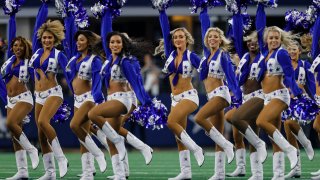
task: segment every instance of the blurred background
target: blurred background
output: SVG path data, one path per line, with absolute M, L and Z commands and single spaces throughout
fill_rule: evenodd
M 128 33 L 129 36 L 135 38 L 141 38 L 151 43 L 155 47 L 162 36 L 161 29 L 159 23 L 157 10 L 152 9 L 151 0 L 128 0 L 122 10 L 121 16 L 117 18 L 113 21 L 113 30 Z M 160 57 L 154 56 L 152 51 L 141 60 L 142 73 L 146 89 L 150 95 L 159 99 L 169 108 L 171 102 L 169 81 L 161 72 L 164 62 Z M 201 29 L 198 14 L 191 14 L 190 4 L 189 0 L 177 0 L 173 7 L 166 10 L 170 20 L 171 29 L 183 26 L 189 30 L 195 39 L 195 43 L 192 48 L 198 55 L 202 55 Z M 162 147 L 171 148 L 176 147 L 174 136 L 166 127 L 160 130 L 145 129 L 131 122 L 127 122 L 125 126 L 134 134 L 146 143 L 153 147 Z M 35 18 L 41 3 L 39 0 L 27 0 L 16 15 L 17 29 L 17 34 L 31 39 L 35 22 Z M 305 11 L 312 1 L 310 0 L 278 0 L 278 7 L 274 9 L 266 8 L 267 20 L 267 26 L 272 25 L 284 27 L 285 23 L 284 16 L 286 11 L 290 9 L 297 9 L 301 11 Z M 53 124 L 57 132 L 62 147 L 67 148 L 79 148 L 79 141 L 69 128 L 69 122 L 62 124 Z M 223 6 L 213 8 L 208 10 L 212 26 L 216 26 L 227 32 L 229 26 L 227 21 L 232 15 Z M 193 122 L 193 114 L 189 116 L 187 130 L 192 137 L 199 145 L 212 147 L 212 141 L 205 135 L 203 130 Z M 1 105 L 0 120 L 0 150 L 12 150 L 11 137 L 5 126 L 6 115 L 4 105 Z M 5 51 L 8 43 L 6 39 L 8 32 L 8 17 L 2 13 L 0 16 L 0 66 L 6 59 Z M 85 0 L 85 6 L 90 17 L 89 21 L 90 25 L 88 29 L 100 34 L 100 20 L 93 17 L 90 8 L 96 2 L 91 0 Z M 32 142 L 37 144 L 37 129 L 34 121 L 32 121 L 24 126 L 24 131 Z M 304 125 L 305 134 L 309 137 L 315 147 L 319 146 L 317 135 L 312 128 L 312 124 Z M 194 85 L 199 92 L 200 100 L 200 107 L 207 101 L 203 86 L 199 81 L 195 72 Z M 72 107 L 73 103 L 73 98 L 64 80 L 60 79 L 61 83 L 65 85 L 64 90 L 65 99 Z M 52 1 L 49 10 L 49 15 L 50 19 L 59 19 L 59 17 Z M 232 127 L 226 122 L 225 129 L 225 136 L 232 141 Z M 252 17 L 254 30 L 256 6 L 249 6 L 247 12 Z M 269 143 L 270 143 L 264 131 L 259 135 Z M 0 4 L 3 5 L 3 0 Z

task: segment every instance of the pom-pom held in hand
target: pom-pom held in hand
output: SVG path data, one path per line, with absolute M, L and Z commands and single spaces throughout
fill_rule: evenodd
M 314 6 L 309 6 L 308 10 L 304 13 L 305 12 L 301 12 L 295 9 L 287 11 L 285 14 L 286 28 L 288 30 L 294 30 L 302 32 L 307 31 L 309 31 L 313 25 L 316 19 L 316 12 L 315 14 L 316 8 L 315 10 Z
M 230 12 L 232 12 L 233 14 L 242 13 L 240 12 L 245 12 L 247 8 L 247 6 L 253 2 L 252 0 L 225 0 L 226 5 L 226 9 Z
M 219 1 L 221 0 L 191 0 L 192 9 L 192 13 L 197 13 L 198 8 L 201 8 L 214 7 L 223 5 L 224 4 Z
M 3 8 L 5 14 L 10 15 L 16 14 L 19 10 L 20 6 L 24 3 L 25 0 L 6 0 L 5 2 L 5 6 Z
M 248 14 L 246 13 L 248 12 L 245 12 L 241 14 L 241 16 L 243 20 L 243 28 L 244 26 L 243 30 L 246 31 L 250 30 L 250 29 L 252 25 L 252 20 Z M 233 26 L 231 25 L 233 25 L 233 21 L 232 18 L 228 20 L 229 25 Z
M 146 104 L 138 107 L 134 110 L 130 116 L 129 120 L 136 122 L 140 125 L 147 128 L 152 128 L 152 130 L 157 129 L 161 129 L 166 124 L 168 115 L 168 111 L 165 105 L 161 103 L 162 102 L 155 99 L 154 98 L 151 104 Z
M 84 28 L 89 26 L 88 17 L 86 10 L 83 6 L 83 0 L 66 0 L 66 6 L 67 10 L 73 14 L 75 18 L 75 21 L 78 27 L 80 28 Z
M 267 7 L 276 8 L 278 6 L 277 1 L 278 0 L 253 0 L 256 2 L 261 3 L 265 6 Z
M 98 19 L 102 17 L 105 12 L 108 8 L 108 6 L 106 5 L 104 5 L 100 2 L 96 3 L 95 2 L 94 6 L 91 7 L 91 10 L 94 16 Z M 122 10 L 118 9 L 109 8 L 109 9 L 111 12 L 113 18 L 117 18 L 116 17 L 120 16 L 121 11 Z
M 172 6 L 172 5 L 174 1 L 175 0 L 152 0 L 153 8 L 156 9 L 161 10 L 165 10 L 171 6 Z
M 69 105 L 67 103 L 63 102 L 63 103 L 59 108 L 54 116 L 53 115 L 52 121 L 56 123 L 63 123 L 65 122 L 70 118 L 71 114 L 71 109 Z
M 293 101 L 292 105 L 293 109 L 292 115 L 294 119 L 298 121 L 303 123 L 307 123 L 314 120 L 317 115 L 319 112 L 319 108 L 315 101 L 308 97 L 304 96 L 302 96 L 302 97 L 294 101 Z

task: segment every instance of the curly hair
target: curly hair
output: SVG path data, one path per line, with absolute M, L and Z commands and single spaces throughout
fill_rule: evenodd
M 269 32 L 278 32 L 280 35 L 281 40 L 281 44 L 283 44 L 286 48 L 289 45 L 292 40 L 297 39 L 298 39 L 299 36 L 296 34 L 291 34 L 291 32 L 286 32 L 284 31 L 280 28 L 276 26 L 272 26 L 267 28 L 264 30 L 263 39 L 265 44 L 267 41 L 267 39 Z
M 212 27 L 208 29 L 205 34 L 204 39 L 204 44 L 208 49 L 212 49 L 209 46 L 208 41 L 208 37 L 210 32 L 214 31 L 218 33 L 221 39 L 221 43 L 220 46 L 224 51 L 228 51 L 230 48 L 230 42 L 231 44 L 230 40 L 229 40 L 225 37 L 224 33 L 220 28 L 216 27 Z
M 258 41 L 258 36 L 257 31 L 255 31 L 251 32 L 248 36 L 243 37 L 243 39 L 245 42 L 250 41 Z
M 43 23 L 39 29 L 38 28 L 37 37 L 38 39 L 42 39 L 41 38 L 44 32 L 49 32 L 53 34 L 55 42 L 54 43 L 55 46 L 61 43 L 61 41 L 65 38 L 64 27 L 60 21 L 58 20 L 53 20 L 55 21 L 48 20 L 47 22 Z
M 97 44 L 101 39 L 101 37 L 95 33 L 91 31 L 87 30 L 79 30 L 79 32 L 78 30 L 74 36 L 74 40 L 77 41 L 77 37 L 78 39 L 79 35 L 83 35 L 87 38 L 88 42 L 88 48 L 90 52 L 92 51 L 96 43 Z
M 18 41 L 19 41 L 23 44 L 24 48 L 24 57 L 22 58 L 26 59 L 30 59 L 32 55 L 32 45 L 30 41 L 25 38 L 21 36 L 18 36 L 16 37 L 11 41 L 10 46 L 11 51 L 13 47 L 15 42 Z

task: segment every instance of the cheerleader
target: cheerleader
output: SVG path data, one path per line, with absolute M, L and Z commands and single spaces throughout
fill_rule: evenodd
M 200 78 L 204 83 L 207 94 L 208 101 L 198 112 L 195 116 L 195 121 L 205 130 L 207 135 L 216 143 L 215 164 L 215 174 L 210 179 L 225 179 L 225 156 L 227 156 L 227 162 L 231 163 L 234 157 L 233 146 L 229 141 L 224 138 L 222 134 L 224 127 L 224 108 L 228 107 L 231 103 L 231 97 L 229 91 L 229 86 L 237 99 L 241 100 L 241 92 L 236 81 L 234 69 L 229 55 L 227 52 L 230 41 L 226 39 L 222 30 L 215 27 L 209 28 L 209 18 L 207 14 L 207 9 L 203 9 L 200 15 L 200 21 L 201 19 L 203 41 L 204 45 L 205 56 L 201 61 L 199 68 Z M 227 78 L 228 86 L 225 85 L 223 79 Z
M 106 170 L 107 166 L 103 152 L 99 149 L 91 137 L 89 133 L 91 123 L 88 118 L 87 114 L 95 105 L 104 102 L 104 97 L 102 91 L 100 72 L 102 64 L 100 58 L 92 53 L 93 44 L 101 38 L 91 31 L 80 30 L 75 34 L 74 38 L 76 41 L 78 53 L 71 58 L 66 68 L 68 84 L 74 95 L 74 115 L 71 121 L 70 126 L 71 130 L 77 135 L 81 144 L 80 149 L 81 155 L 82 168 L 84 171 L 81 179 L 93 179 L 93 175 L 92 168 L 89 167 L 91 160 L 94 156 L 99 166 L 102 173 Z
M 57 20 L 53 21 L 49 20 L 40 26 L 37 32 L 37 37 L 41 42 L 42 48 L 39 48 L 33 55 L 29 63 L 29 67 L 33 68 L 35 72 L 35 99 L 36 103 L 35 108 L 35 118 L 37 123 L 39 140 L 42 149 L 45 172 L 44 176 L 43 176 L 38 179 L 56 179 L 54 160 L 54 156 L 58 162 L 60 177 L 64 177 L 68 170 L 68 162 L 61 148 L 54 128 L 50 125 L 50 121 L 56 113 L 63 100 L 63 94 L 61 86 L 57 83 L 56 77 L 59 71 L 62 70 L 67 78 L 65 68 L 68 61 L 64 54 L 55 48 L 54 46 L 58 45 L 64 38 L 64 26 Z
M 112 143 L 109 143 L 109 151 L 111 155 L 113 170 L 115 175 L 115 179 L 124 179 L 125 177 L 124 169 L 122 161 L 125 159 L 126 153 L 123 138 L 118 134 L 122 124 L 121 123 L 122 116 L 128 113 L 131 109 L 132 103 L 128 95 L 127 80 L 136 94 L 138 99 L 144 106 L 152 103 L 150 98 L 143 88 L 138 59 L 132 55 L 145 47 L 136 47 L 124 34 L 117 32 L 110 32 L 106 39 L 109 51 L 111 51 L 111 55 L 104 63 L 101 70 L 102 79 L 107 89 L 108 97 L 107 101 L 95 107 L 89 111 L 89 117 L 103 132 Z
M 294 69 L 295 79 L 299 87 L 305 91 L 310 93 L 310 97 L 313 97 L 315 93 L 315 83 L 313 74 L 309 70 L 311 64 L 307 61 L 300 60 L 299 57 L 301 53 L 302 48 L 297 41 L 291 41 L 287 49 L 289 54 L 291 58 L 291 62 Z M 309 160 L 313 160 L 314 155 L 314 151 L 311 142 L 307 138 L 303 131 L 303 130 L 300 126 L 298 121 L 289 119 L 284 122 L 284 126 L 286 134 L 287 139 L 291 145 L 293 145 L 298 151 L 298 162 L 297 166 L 288 173 L 284 178 L 300 178 L 301 174 L 301 163 L 299 147 L 297 140 L 301 143 L 305 150 L 309 159 Z M 308 94 L 305 95 L 308 96 Z
M 280 131 L 281 125 L 281 112 L 286 109 L 287 109 L 290 103 L 290 95 L 288 89 L 284 87 L 284 84 L 289 87 L 294 96 L 302 96 L 302 90 L 297 85 L 294 78 L 294 71 L 292 67 L 290 57 L 287 51 L 281 47 L 282 45 L 287 46 L 293 37 L 293 36 L 286 32 L 275 26 L 266 28 L 264 32 L 264 41 L 268 49 L 264 59 L 259 64 L 260 71 L 258 77 L 259 82 L 261 82 L 262 88 L 265 95 L 264 106 L 257 119 L 256 124 L 266 132 L 270 136 L 273 141 L 273 148 L 274 152 L 273 157 L 273 169 L 274 175 L 272 179 L 284 179 L 284 155 L 283 150 L 287 155 L 290 162 L 290 168 L 292 169 L 298 164 L 297 153 L 297 149 L 291 145 L 289 143 L 282 135 Z
M 249 52 L 243 56 L 237 69 L 237 75 L 239 82 L 239 86 L 241 86 L 243 93 L 243 99 L 242 104 L 233 115 L 231 119 L 233 126 L 237 128 L 244 136 L 248 140 L 250 144 L 250 160 L 252 175 L 250 179 L 263 179 L 263 168 L 262 163 L 266 160 L 267 156 L 266 147 L 265 143 L 258 137 L 259 129 L 256 125 L 256 119 L 261 111 L 263 107 L 264 95 L 262 91 L 261 86 L 257 79 L 259 72 L 258 63 L 263 59 L 263 55 L 259 52 L 258 37 L 256 32 L 252 32 L 251 34 L 244 38 Z
M 39 163 L 38 150 L 31 144 L 26 136 L 22 131 L 22 127 L 26 120 L 29 121 L 28 115 L 32 110 L 34 104 L 32 94 L 27 87 L 30 77 L 33 78 L 33 73 L 32 69 L 28 67 L 28 63 L 30 58 L 32 54 L 31 50 L 31 43 L 24 38 L 25 37 L 18 36 L 11 41 L 10 48 L 14 55 L 9 58 L 3 65 L 1 68 L 1 73 L 3 76 L 4 83 L 6 84 L 7 100 L 7 119 L 6 124 L 8 128 L 12 135 L 17 167 L 18 171 L 13 177 L 7 178 L 8 180 L 27 179 L 29 178 L 26 153 L 28 153 L 30 157 L 33 169 L 37 168 Z
M 162 71 L 169 76 L 171 91 L 171 109 L 167 123 L 168 128 L 174 133 L 178 147 L 181 173 L 173 178 L 169 178 L 169 180 L 191 179 L 192 175 L 191 169 L 190 150 L 194 155 L 199 166 L 202 166 L 204 161 L 204 154 L 202 148 L 196 144 L 186 132 L 187 122 L 187 117 L 199 107 L 199 100 L 197 90 L 193 88 L 193 86 L 191 82 L 193 69 L 199 67 L 200 60 L 196 54 L 187 49 L 188 46 L 194 43 L 194 41 L 190 33 L 184 28 L 178 28 L 169 32 L 170 29 L 168 19 L 165 10 L 160 10 L 160 20 L 164 41 L 156 49 L 156 54 L 164 51 L 165 56 L 167 59 L 164 67 Z

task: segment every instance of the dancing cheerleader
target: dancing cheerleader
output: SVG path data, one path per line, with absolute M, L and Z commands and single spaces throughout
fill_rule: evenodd
M 289 54 L 291 58 L 291 62 L 294 69 L 295 79 L 299 87 L 305 91 L 310 93 L 310 97 L 313 97 L 315 93 L 315 85 L 314 78 L 313 74 L 309 70 L 310 66 L 310 62 L 299 59 L 302 49 L 301 45 L 296 41 L 291 41 L 287 49 Z M 287 138 L 291 145 L 293 145 L 298 151 L 298 162 L 297 166 L 288 173 L 284 178 L 300 178 L 301 174 L 301 163 L 299 147 L 297 140 L 301 143 L 305 150 L 309 159 L 312 160 L 314 156 L 314 151 L 311 142 L 307 138 L 299 124 L 298 120 L 289 119 L 284 122 L 284 126 Z M 309 96 L 307 93 L 305 96 Z
M 1 74 L 3 75 L 3 79 L 6 85 L 7 96 L 7 120 L 6 124 L 11 133 L 13 137 L 13 141 L 18 171 L 13 177 L 7 179 L 13 180 L 18 179 L 29 178 L 28 172 L 26 152 L 29 154 L 32 164 L 33 169 L 37 168 L 39 163 L 38 150 L 31 144 L 26 136 L 22 130 L 22 125 L 24 124 L 24 120 L 32 110 L 33 106 L 33 100 L 32 93 L 28 90 L 27 85 L 31 76 L 33 76 L 33 70 L 27 66 L 32 53 L 31 43 L 24 38 L 19 36 L 12 40 L 10 47 L 14 55 L 9 58 L 3 65 L 1 68 Z
M 169 178 L 169 180 L 191 179 L 192 175 L 191 169 L 190 150 L 194 155 L 199 166 L 202 166 L 204 161 L 204 154 L 202 148 L 195 143 L 186 132 L 187 120 L 188 115 L 195 111 L 199 105 L 199 100 L 197 90 L 193 88 L 193 86 L 191 82 L 193 69 L 199 67 L 200 60 L 196 54 L 187 49 L 188 46 L 194 43 L 194 41 L 190 33 L 184 28 L 178 28 L 170 31 L 169 21 L 164 8 L 163 9 L 160 4 L 158 7 L 160 15 L 160 22 L 163 34 L 164 42 L 160 42 L 160 44 L 156 49 L 156 54 L 164 51 L 164 54 L 167 60 L 162 71 L 166 73 L 169 77 L 172 94 L 171 95 L 171 110 L 168 118 L 167 127 L 174 133 L 178 147 L 181 172 L 174 178 Z
M 286 109 L 287 109 L 290 104 L 290 95 L 288 89 L 284 87 L 283 83 L 290 89 L 293 95 L 300 97 L 302 94 L 302 90 L 297 85 L 294 78 L 294 71 L 292 67 L 290 57 L 287 51 L 281 47 L 282 45 L 287 46 L 294 36 L 275 26 L 266 28 L 264 32 L 264 41 L 268 49 L 264 59 L 259 64 L 260 71 L 258 77 L 259 82 L 261 82 L 262 89 L 265 94 L 264 106 L 257 119 L 256 124 L 268 134 L 273 141 L 273 148 L 274 152 L 273 157 L 273 169 L 274 173 L 273 180 L 278 179 L 284 179 L 284 151 L 287 155 L 290 162 L 290 168 L 292 169 L 298 164 L 297 153 L 297 149 L 291 145 L 282 135 L 280 131 L 281 125 L 281 112 Z
M 57 20 L 53 21 L 49 20 L 47 22 L 43 23 L 37 31 L 37 39 L 41 41 L 42 48 L 37 49 L 33 55 L 28 66 L 33 68 L 35 72 L 35 98 L 36 103 L 35 108 L 35 116 L 38 128 L 39 141 L 42 149 L 45 172 L 44 176 L 43 176 L 38 179 L 56 179 L 54 160 L 53 156 L 58 162 L 60 177 L 64 177 L 68 170 L 68 162 L 61 148 L 54 128 L 50 125 L 50 121 L 56 113 L 63 101 L 63 94 L 61 86 L 57 83 L 56 76 L 61 69 L 64 73 L 65 77 L 67 77 L 65 70 L 68 61 L 64 54 L 53 47 L 57 45 L 64 39 L 64 26 Z M 35 47 L 39 47 L 35 42 Z
M 229 86 L 237 99 L 241 100 L 241 92 L 236 81 L 234 69 L 230 57 L 227 52 L 230 41 L 226 39 L 222 30 L 218 28 L 214 27 L 209 28 L 210 22 L 207 12 L 206 8 L 201 12 L 200 17 L 202 28 L 202 34 L 204 46 L 205 56 L 201 61 L 199 68 L 200 80 L 203 80 L 207 93 L 208 101 L 199 111 L 195 116 L 195 120 L 199 125 L 203 127 L 209 137 L 216 143 L 215 164 L 215 174 L 210 179 L 225 179 L 225 156 L 227 156 L 228 163 L 231 163 L 234 157 L 233 146 L 229 141 L 224 138 L 222 134 L 224 127 L 224 108 L 228 107 L 231 103 L 231 98 L 228 87 Z M 223 81 L 225 77 L 229 85 L 226 86 Z
M 11 6 L 14 4 L 7 4 L 4 8 L 5 14 L 10 15 L 9 24 L 9 43 L 8 56 L 10 57 L 1 67 L 0 93 L 7 110 L 7 118 L 6 125 L 10 132 L 11 132 L 13 145 L 15 153 L 16 161 L 18 172 L 13 176 L 5 179 L 12 180 L 25 179 L 29 179 L 27 160 L 27 152 L 30 157 L 33 169 L 37 168 L 39 164 L 38 149 L 31 144 L 22 130 L 23 123 L 27 123 L 31 120 L 28 114 L 32 111 L 34 101 L 31 93 L 27 86 L 30 78 L 33 80 L 33 70 L 27 66 L 32 53 L 31 43 L 23 37 L 20 36 L 16 37 L 16 29 L 15 14 L 18 10 L 21 4 L 16 4 L 16 6 Z
M 91 158 L 92 154 L 98 163 L 101 173 L 106 170 L 107 166 L 103 152 L 99 149 L 91 137 L 89 133 L 91 122 L 88 118 L 87 113 L 97 104 L 104 102 L 104 97 L 102 91 L 100 72 L 102 64 L 100 58 L 92 53 L 93 46 L 101 37 L 90 31 L 80 30 L 75 34 L 74 38 L 76 41 L 78 54 L 73 57 L 70 60 L 66 68 L 68 84 L 74 95 L 74 115 L 71 121 L 70 126 L 72 130 L 77 136 L 81 144 L 80 151 L 82 155 L 81 160 L 84 172 L 81 179 L 93 179 L 93 175 L 92 168 L 89 167 Z
M 126 114 L 130 111 L 132 104 L 131 100 L 128 95 L 127 80 L 136 94 L 139 101 L 144 105 L 148 105 L 152 104 L 151 100 L 143 88 L 138 59 L 131 55 L 135 55 L 135 52 L 139 53 L 143 47 L 133 44 L 123 33 L 115 32 L 110 32 L 106 38 L 107 45 L 111 55 L 104 63 L 101 70 L 102 79 L 107 89 L 108 96 L 107 101 L 95 107 L 89 111 L 89 117 L 103 132 L 112 143 L 109 143 L 109 151 L 111 155 L 113 168 L 114 169 L 115 179 L 121 179 L 125 178 L 124 168 L 122 162 L 125 158 L 126 152 L 123 139 L 118 133 L 122 125 L 121 123 L 122 115 Z

